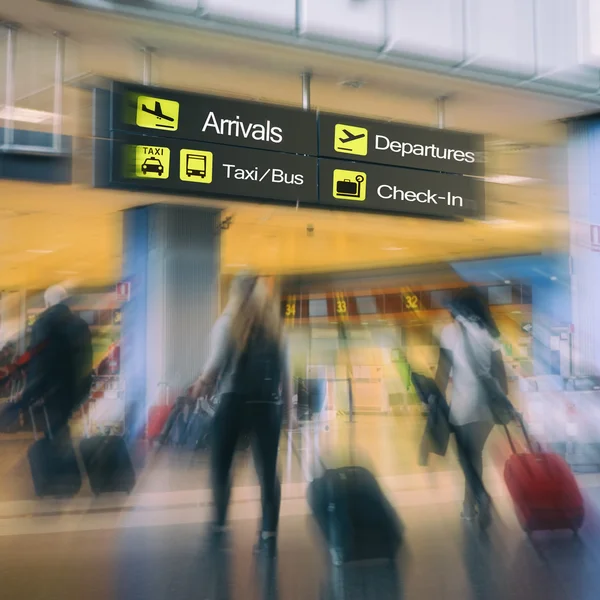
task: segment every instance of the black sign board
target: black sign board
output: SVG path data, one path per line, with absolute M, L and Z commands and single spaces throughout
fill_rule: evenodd
M 484 216 L 484 184 L 482 180 L 469 177 L 398 168 L 394 168 L 339 160 L 319 159 L 319 189 L 320 205 L 335 208 L 345 208 L 359 212 L 372 211 L 447 218 L 470 218 Z
M 319 114 L 319 156 L 442 172 L 481 176 L 484 176 L 483 151 L 483 136 L 474 134 L 395 123 L 364 119 L 342 115 Z
M 311 155 L 317 155 L 317 129 L 315 113 L 281 106 L 225 98 L 122 83 L 113 83 L 110 130 L 185 140 L 225 144 L 250 148 Z
M 123 187 L 207 196 L 222 195 L 232 198 L 247 198 L 288 203 L 317 204 L 317 159 L 312 157 L 240 148 L 215 144 L 201 143 L 137 135 L 121 135 L 112 141 L 112 169 L 111 184 Z

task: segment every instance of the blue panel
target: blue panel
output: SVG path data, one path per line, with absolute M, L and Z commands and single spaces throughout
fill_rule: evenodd
M 572 306 L 569 267 L 569 259 L 566 254 L 512 257 L 459 263 L 451 265 L 467 283 L 485 283 L 505 280 L 518 281 L 531 285 L 532 291 L 533 353 L 535 374 L 550 374 L 559 372 L 559 367 L 550 348 L 550 339 L 553 329 L 569 327 L 572 322 Z
M 147 324 L 147 273 L 149 246 L 149 208 L 143 207 L 125 211 L 123 223 L 124 232 L 123 251 L 123 279 L 131 282 L 131 300 L 123 305 L 122 320 L 122 346 L 123 356 L 122 365 L 125 388 L 126 416 L 126 429 L 130 439 L 136 439 L 143 431 L 146 421 L 146 399 L 147 395 L 146 384 L 147 358 L 146 340 Z
M 588 125 L 588 149 L 589 167 L 588 171 L 589 183 L 589 214 L 588 221 L 593 224 L 600 223 L 600 170 L 598 167 L 600 159 L 600 121 L 590 121 Z
M 14 144 L 20 146 L 28 146 L 48 149 L 48 154 L 33 153 L 29 155 L 21 150 L 17 152 L 8 151 L 0 152 L 0 179 L 8 179 L 41 183 L 50 183 L 67 184 L 72 183 L 72 138 L 68 136 L 62 136 L 62 155 L 52 154 L 52 134 L 44 132 L 20 130 L 14 130 Z M 0 128 L 0 142 L 3 138 L 4 129 Z

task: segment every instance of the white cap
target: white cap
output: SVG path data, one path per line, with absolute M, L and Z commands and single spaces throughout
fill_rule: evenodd
M 63 287 L 58 285 L 50 286 L 45 292 L 44 297 L 46 308 L 54 306 L 66 300 L 68 296 L 67 292 Z

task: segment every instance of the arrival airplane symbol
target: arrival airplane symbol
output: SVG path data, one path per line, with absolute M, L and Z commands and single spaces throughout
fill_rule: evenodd
M 155 116 L 159 119 L 163 119 L 169 122 L 173 122 L 174 118 L 164 114 L 161 105 L 159 101 L 156 100 L 154 110 L 150 109 L 144 104 L 142 104 L 142 109 L 143 111 Z M 164 125 L 158 124 L 155 126 L 159 127 L 172 128 L 172 125 Z
M 367 134 L 363 133 L 355 135 L 350 132 L 346 129 L 342 130 L 347 137 L 342 139 L 343 138 L 339 138 L 339 141 L 344 144 L 350 142 L 363 138 Z

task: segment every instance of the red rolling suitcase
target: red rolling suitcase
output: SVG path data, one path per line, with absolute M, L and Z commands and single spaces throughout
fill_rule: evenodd
M 173 409 L 173 400 L 170 388 L 166 383 L 162 382 L 158 386 L 164 389 L 159 398 L 160 404 L 149 407 L 146 435 L 148 440 L 154 441 L 159 439 Z
M 507 427 L 505 428 L 513 454 L 505 464 L 504 477 L 509 492 L 513 500 L 518 520 L 525 531 L 530 534 L 535 531 L 569 529 L 577 532 L 582 526 L 584 519 L 584 501 L 577 482 L 568 465 L 563 458 L 556 454 L 544 452 L 540 449 L 534 449 L 521 418 L 520 423 L 523 430 L 529 451 L 525 453 L 518 453 L 516 449 Z

